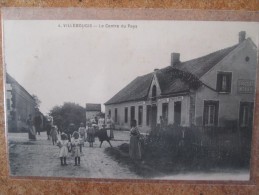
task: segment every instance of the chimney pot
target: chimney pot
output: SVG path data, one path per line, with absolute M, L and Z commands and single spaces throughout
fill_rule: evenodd
M 171 56 L 171 66 L 175 66 L 176 64 L 180 62 L 180 53 L 172 53 Z
M 243 42 L 246 38 L 246 31 L 240 31 L 239 34 L 239 43 Z

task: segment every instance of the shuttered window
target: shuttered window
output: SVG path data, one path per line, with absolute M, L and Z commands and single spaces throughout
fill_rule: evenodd
M 230 93 L 231 91 L 231 85 L 232 77 L 232 73 L 226 72 L 219 72 L 217 75 L 217 91 L 220 92 Z
M 218 124 L 218 118 L 219 102 L 217 101 L 204 101 L 204 107 L 203 120 L 203 124 L 206 126 L 217 126 Z
M 125 111 L 124 115 L 125 119 L 124 117 L 124 122 L 127 123 L 128 123 L 128 107 L 125 107 L 124 113 Z
M 115 123 L 119 122 L 118 121 L 117 108 L 115 108 Z
M 253 123 L 253 108 L 254 106 L 252 102 L 240 102 L 240 107 L 239 112 L 240 110 L 239 116 L 239 120 L 241 128 L 242 127 L 251 127 Z

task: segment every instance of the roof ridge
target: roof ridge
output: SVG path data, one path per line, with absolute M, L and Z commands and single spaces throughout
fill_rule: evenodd
M 30 97 L 34 99 L 33 96 L 34 94 L 29 93 L 29 91 L 24 87 L 15 79 L 6 71 L 5 74 L 6 72 L 5 77 L 6 77 L 6 81 L 5 82 L 7 83 L 8 76 L 10 80 L 11 80 L 21 88 L 26 92 L 24 93 L 27 93 Z
M 233 48 L 233 49 L 239 45 L 241 44 L 239 43 L 237 44 L 236 44 L 232 46 L 221 49 L 215 51 L 200 57 L 195 58 L 185 61 L 179 63 L 179 64 L 189 62 L 195 60 L 201 59 L 217 53 L 221 51 L 221 52 L 224 51 L 228 50 L 229 49 Z M 231 49 L 230 53 L 232 51 Z

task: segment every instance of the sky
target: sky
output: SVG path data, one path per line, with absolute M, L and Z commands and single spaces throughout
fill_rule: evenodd
M 75 102 L 84 107 L 86 103 L 101 103 L 104 111 L 104 103 L 107 101 L 136 77 L 152 72 L 156 68 L 162 68 L 170 65 L 171 53 L 175 52 L 180 53 L 180 61 L 187 61 L 236 44 L 238 43 L 238 33 L 245 30 L 247 35 L 258 45 L 259 23 L 249 22 L 216 22 L 194 21 L 141 21 L 119 20 L 115 21 L 105 20 L 50 20 L 4 20 L 3 29 L 4 62 L 6 71 L 14 78 L 31 94 L 36 94 L 41 101 L 40 110 L 46 115 L 55 105 L 61 105 L 65 102 Z

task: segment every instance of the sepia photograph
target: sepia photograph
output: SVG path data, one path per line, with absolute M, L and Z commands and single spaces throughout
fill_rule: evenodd
M 147 20 L 14 20 L 2 18 L 5 91 L 5 128 L 9 160 L 9 175 L 16 177 L 85 178 L 104 179 L 122 179 L 240 181 L 250 181 L 251 154 L 253 131 L 256 82 L 258 63 L 259 22 L 219 21 Z

